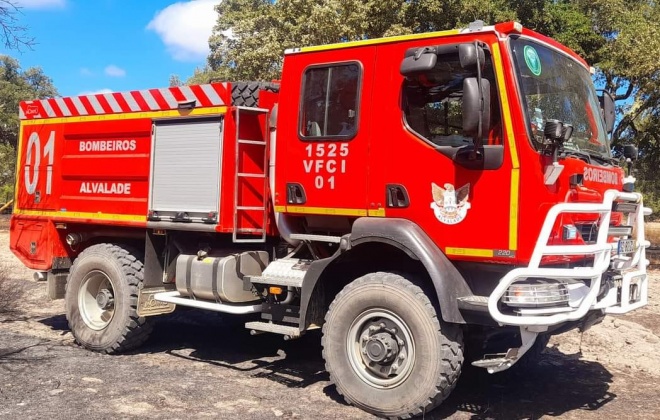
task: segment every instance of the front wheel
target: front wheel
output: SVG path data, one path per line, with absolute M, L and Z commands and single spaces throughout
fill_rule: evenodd
M 137 300 L 140 284 L 143 279 L 143 265 L 136 253 L 122 246 L 113 244 L 97 244 L 85 249 L 76 259 L 72 267 L 67 281 L 65 297 L 66 315 L 72 334 L 78 343 L 91 350 L 108 353 L 116 353 L 136 348 L 146 340 L 152 329 L 146 318 L 137 316 Z
M 330 307 L 323 330 L 323 355 L 331 380 L 347 401 L 369 412 L 380 416 L 406 418 L 428 412 L 442 402 L 453 389 L 460 374 L 463 360 L 462 331 L 458 326 L 445 323 L 439 318 L 436 310 L 420 287 L 398 274 L 382 272 L 368 274 L 347 285 L 336 297 Z

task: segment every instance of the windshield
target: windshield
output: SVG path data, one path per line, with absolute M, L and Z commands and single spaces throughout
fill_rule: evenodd
M 589 73 L 580 63 L 557 51 L 526 39 L 512 38 L 511 45 L 516 66 L 516 71 L 523 96 L 523 108 L 527 113 L 529 127 L 534 145 L 539 149 L 544 145 L 543 131 L 546 120 L 554 119 L 573 126 L 572 139 L 564 144 L 564 149 L 578 151 L 610 157 L 610 148 L 596 93 Z

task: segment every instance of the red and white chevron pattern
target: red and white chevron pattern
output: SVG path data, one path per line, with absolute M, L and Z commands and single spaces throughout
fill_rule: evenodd
M 197 85 L 112 93 L 106 93 L 73 97 L 55 98 L 20 102 L 19 115 L 21 120 L 98 115 L 138 112 L 161 111 L 176 109 L 179 102 L 196 101 L 196 108 L 229 105 L 231 101 L 231 88 L 228 83 L 215 83 L 211 84 Z

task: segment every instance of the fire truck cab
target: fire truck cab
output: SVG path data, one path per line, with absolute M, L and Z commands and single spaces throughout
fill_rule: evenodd
M 612 97 L 596 95 L 588 65 L 571 50 L 512 21 L 488 27 L 477 21 L 464 29 L 286 50 L 281 81 L 222 83 L 22 102 L 16 200 L 11 229 L 11 250 L 27 265 L 47 277 L 52 298 L 65 298 L 67 318 L 76 341 L 91 350 L 114 353 L 137 347 L 147 340 L 153 317 L 186 306 L 238 315 L 260 313 L 262 320 L 245 322 L 251 333 L 272 332 L 293 340 L 313 329 L 322 329 L 323 356 L 332 381 L 348 402 L 377 415 L 396 418 L 427 412 L 445 399 L 455 385 L 468 349 L 471 363 L 495 374 L 544 347 L 550 335 L 595 324 L 607 314 L 625 313 L 647 304 L 644 216 L 650 214 L 630 177 L 611 154 L 608 136 L 614 121 Z M 627 158 L 636 159 L 635 147 L 628 147 Z

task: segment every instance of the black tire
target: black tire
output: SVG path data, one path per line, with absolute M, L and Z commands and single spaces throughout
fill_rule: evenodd
M 256 82 L 237 82 L 232 85 L 232 104 L 235 106 L 258 107 L 259 93 L 262 83 Z
M 134 349 L 146 341 L 152 329 L 152 325 L 143 317 L 137 315 L 138 290 L 143 278 L 143 264 L 136 252 L 122 245 L 104 243 L 91 246 L 83 251 L 76 259 L 72 267 L 67 281 L 65 298 L 66 316 L 73 335 L 77 343 L 90 350 L 112 354 Z M 100 295 L 105 295 L 100 297 L 101 303 L 96 303 Z
M 421 288 L 402 276 L 394 273 L 379 272 L 365 275 L 348 284 L 335 298 L 330 306 L 323 329 L 323 355 L 330 378 L 346 401 L 370 413 L 389 418 L 408 418 L 426 413 L 441 403 L 453 390 L 460 375 L 463 361 L 462 331 L 458 326 L 443 322 L 432 304 Z M 387 352 L 386 356 L 395 358 L 391 365 L 387 358 L 375 362 L 371 357 L 382 357 L 381 349 L 392 350 L 395 346 L 398 352 Z M 402 353 L 406 350 L 398 370 L 392 375 L 392 364 L 398 364 Z M 386 378 L 373 374 L 374 370 L 389 371 Z

